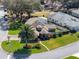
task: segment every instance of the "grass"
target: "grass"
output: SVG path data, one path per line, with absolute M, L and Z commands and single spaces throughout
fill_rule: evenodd
M 79 32 L 78 32 L 74 35 L 79 36 Z
M 45 41 L 42 42 L 43 44 L 47 46 L 50 50 L 63 46 L 70 44 L 70 43 L 75 42 L 79 40 L 75 35 L 71 36 L 70 34 L 66 35 L 65 35 L 61 37 L 59 37 L 55 39 L 52 38 L 52 39 Z
M 77 33 L 73 35 L 70 34 L 66 35 L 65 35 L 61 37 L 55 38 L 57 39 L 52 38 L 52 39 L 45 41 L 43 41 L 41 42 L 51 50 L 55 49 L 59 47 L 67 45 L 73 42 L 75 42 L 79 40 L 79 38 L 77 38 L 78 33 Z M 23 49 L 23 47 L 25 44 L 26 43 L 21 43 L 17 41 L 13 40 L 12 39 L 8 45 L 8 42 L 7 41 L 3 41 L 1 45 L 4 50 L 11 53 L 15 52 L 19 50 L 21 52 L 25 53 L 25 50 L 27 53 L 27 50 L 25 49 Z M 43 51 L 47 51 L 46 48 L 44 48 L 41 44 L 41 49 L 34 49 L 36 48 L 29 49 L 31 53 L 31 54 L 45 52 Z M 27 43 L 33 46 L 36 46 L 34 45 L 38 44 L 38 42 L 36 43 Z
M 4 50 L 10 53 L 16 53 L 14 52 L 19 53 L 23 54 L 22 53 L 24 54 L 28 52 L 30 52 L 30 54 L 39 53 L 46 51 L 47 51 L 41 44 L 41 49 L 34 49 L 36 48 L 30 49 L 25 49 L 22 47 L 26 44 L 25 43 L 21 43 L 17 41 L 13 40 L 11 40 L 9 44 L 8 41 L 3 41 L 1 45 Z M 28 43 L 33 46 L 37 44 L 38 43 Z
M 22 49 L 25 44 L 23 43 L 20 44 L 20 42 L 13 40 L 12 41 L 11 40 L 9 44 L 8 41 L 3 41 L 1 45 L 2 45 L 2 48 L 6 51 L 10 52 L 14 52 L 19 49 Z
M 64 59 L 79 59 L 79 58 L 72 56 L 68 57 Z
M 34 54 L 35 53 L 39 53 L 47 51 L 47 49 L 41 45 L 40 44 L 41 48 L 42 49 L 31 49 L 31 53 Z M 29 43 L 33 46 L 37 44 L 39 43 Z
M 21 31 L 18 29 L 16 30 L 8 30 L 8 34 L 11 35 L 16 35 Z

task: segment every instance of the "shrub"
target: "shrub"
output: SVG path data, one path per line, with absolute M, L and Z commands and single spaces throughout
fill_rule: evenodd
M 59 33 L 58 36 L 61 37 L 62 37 L 62 33 Z
M 41 49 L 41 45 L 40 44 L 36 44 L 35 47 L 37 49 Z
M 53 38 L 57 38 L 56 34 L 53 34 Z
M 79 38 L 79 35 L 76 37 Z
M 27 45 L 27 44 L 22 48 L 31 49 L 32 47 L 32 45 Z

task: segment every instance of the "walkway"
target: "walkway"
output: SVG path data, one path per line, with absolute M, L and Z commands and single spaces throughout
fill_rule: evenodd
M 7 37 L 7 31 L 4 31 L 0 30 L 0 59 L 6 59 L 7 57 L 7 53 L 5 53 L 1 47 L 2 40 L 3 41 L 5 41 Z
M 40 44 L 47 49 L 48 52 L 49 50 L 50 49 L 46 46 L 40 41 L 39 42 Z

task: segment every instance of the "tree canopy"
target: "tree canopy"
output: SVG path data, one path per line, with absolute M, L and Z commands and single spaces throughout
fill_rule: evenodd
M 29 25 L 24 25 L 23 27 L 22 25 L 21 32 L 19 34 L 20 39 L 21 37 L 21 42 L 27 42 L 27 40 L 31 40 L 35 39 L 34 31 L 32 29 Z

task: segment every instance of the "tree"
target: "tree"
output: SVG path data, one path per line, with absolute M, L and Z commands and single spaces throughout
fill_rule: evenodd
M 16 14 L 17 17 L 21 16 L 20 17 L 22 18 L 23 13 L 26 12 L 27 12 L 29 18 L 30 16 L 31 11 L 32 13 L 32 6 L 30 5 L 31 4 L 26 1 L 28 0 L 5 0 L 4 6 L 9 10 L 11 11 L 15 14 Z
M 32 40 L 35 39 L 34 31 L 32 29 L 29 25 L 24 25 L 23 27 L 22 25 L 21 32 L 19 34 L 20 39 L 21 37 L 21 42 L 25 42 L 24 43 L 28 41 L 28 40 Z
M 36 2 L 32 4 L 32 8 L 35 10 L 41 10 L 41 4 Z
M 22 23 L 18 20 L 16 21 L 9 22 L 9 28 L 10 30 L 14 30 L 19 29 L 22 25 Z

